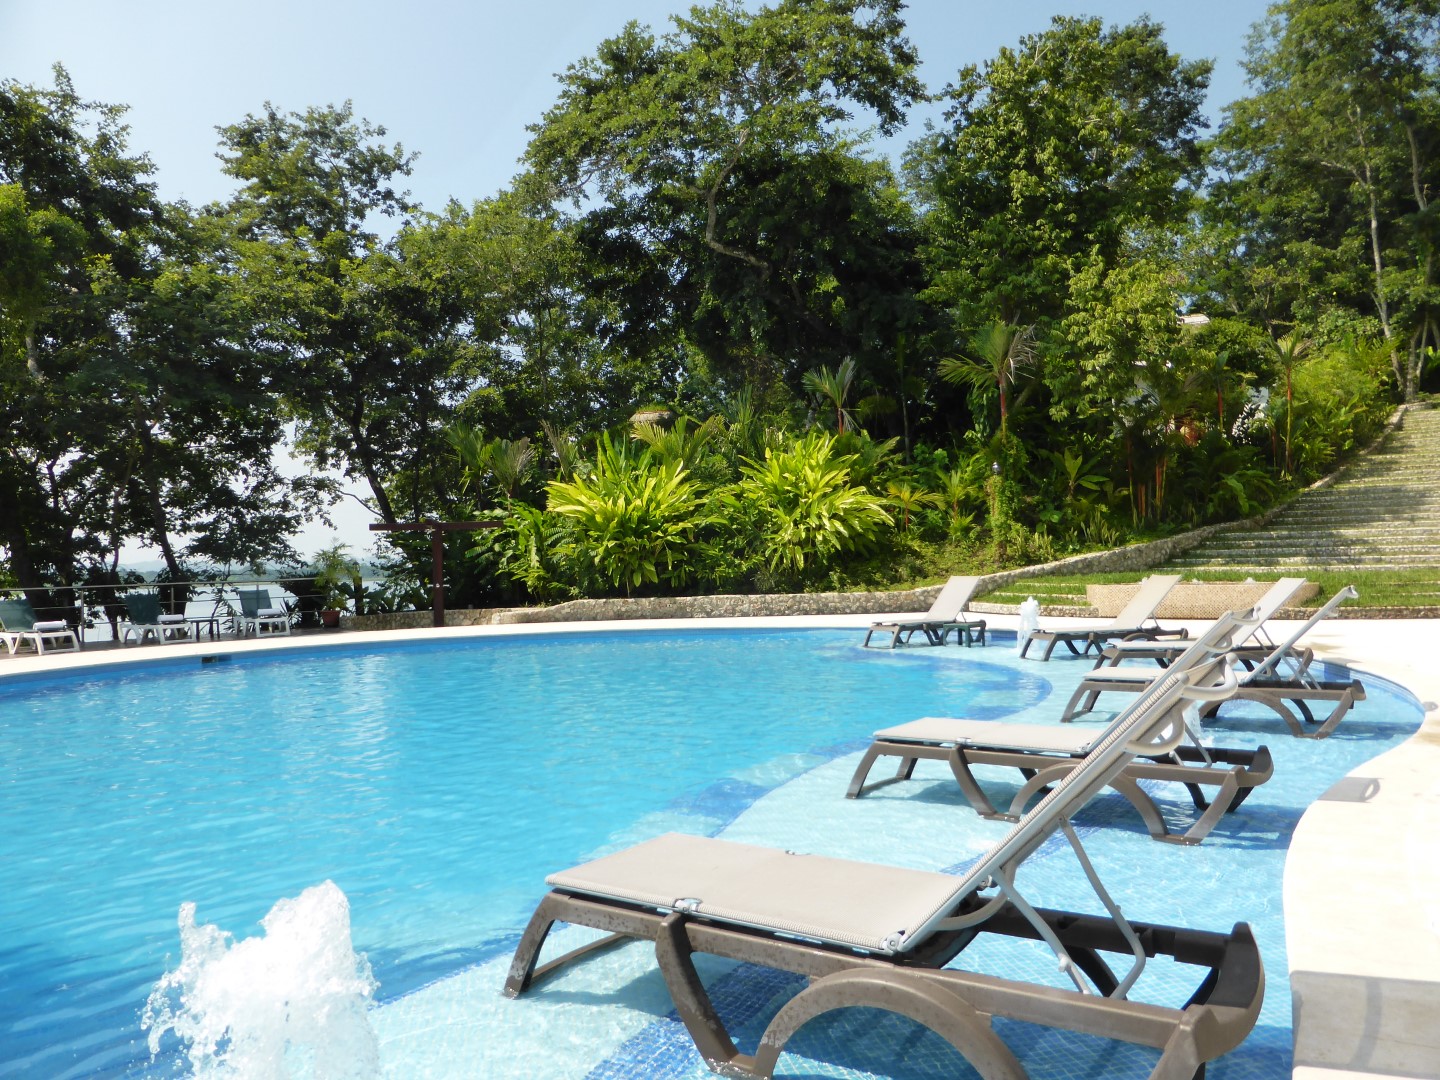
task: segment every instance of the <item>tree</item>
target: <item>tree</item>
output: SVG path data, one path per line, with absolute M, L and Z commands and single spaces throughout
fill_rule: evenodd
M 1204 165 L 1198 134 L 1210 63 L 1183 61 L 1165 46 L 1160 26 L 1145 19 L 1105 31 L 1100 20 L 1056 17 L 1047 31 L 1023 38 L 1017 49 L 1006 48 L 982 67 L 966 66 L 945 93 L 950 103 L 941 127 L 911 146 L 906 171 L 926 211 L 924 253 L 930 274 L 930 300 L 951 312 L 958 327 L 976 327 L 997 317 L 1011 324 L 1035 324 L 1042 338 L 1064 311 L 1071 276 L 1097 260 L 1114 268 L 1132 255 L 1136 238 L 1181 230 Z
M 536 126 L 526 157 L 535 183 L 574 204 L 594 292 L 614 298 L 618 311 L 616 339 L 647 352 L 678 352 L 688 368 L 710 369 L 722 378 L 764 386 L 778 377 L 797 390 L 802 372 L 838 355 L 853 355 L 861 368 L 886 362 L 897 331 L 919 318 L 913 296 L 918 280 L 907 208 L 884 164 L 863 158 L 846 126 L 864 109 L 886 135 L 900 127 L 907 105 L 922 95 L 914 50 L 901 35 L 900 0 L 787 0 L 751 13 L 735 0 L 721 1 L 674 18 L 675 31 L 658 38 L 633 23 L 562 77 L 561 99 Z
M 971 339 L 972 357 L 946 358 L 940 361 L 939 372 L 942 379 L 984 390 L 995 388 L 999 400 L 1000 434 L 1006 436 L 1011 391 L 1023 372 L 1037 363 L 1038 358 L 1034 346 L 1034 326 L 1021 327 L 995 321 L 978 331 Z
M 465 318 L 454 291 L 434 287 L 442 270 L 409 256 L 407 231 L 386 242 L 374 230 L 380 217 L 404 219 L 415 209 L 394 183 L 410 172 L 413 157 L 382 143 L 384 129 L 355 118 L 348 103 L 283 115 L 268 103 L 263 113 L 221 129 L 224 170 L 244 183 L 228 207 L 237 229 L 238 274 L 262 320 L 257 345 L 286 361 L 285 399 L 297 422 L 296 444 L 319 468 L 335 468 L 368 484 L 376 512 L 385 522 L 397 520 L 386 481 L 407 471 L 418 474 L 441 455 L 449 402 L 465 390 L 462 331 Z M 427 487 L 413 481 L 407 488 L 418 503 Z
M 122 108 L 82 101 L 61 67 L 52 90 L 0 83 L 0 226 L 15 242 L 0 249 L 0 399 L 12 423 L 0 455 L 0 540 L 21 583 L 73 583 L 93 572 L 113 578 L 121 544 L 135 538 L 157 546 L 172 577 L 183 577 L 181 561 L 190 556 L 250 561 L 289 553 L 284 538 L 318 493 L 312 481 L 289 482 L 277 476 L 270 455 L 280 432 L 265 358 L 246 348 L 251 318 L 220 270 L 228 261 L 227 235 L 211 218 L 159 202 L 147 179 L 149 163 L 128 153 Z
M 1281 260 L 1291 270 L 1290 308 L 1278 313 L 1278 322 L 1315 322 L 1326 307 L 1343 306 L 1372 312 L 1386 341 L 1392 342 L 1396 379 L 1408 399 L 1417 392 L 1424 349 L 1440 343 L 1440 293 L 1436 281 L 1440 218 L 1430 202 L 1440 179 L 1440 3 L 1435 0 L 1281 0 L 1254 29 L 1245 68 L 1256 93 L 1231 105 L 1218 142 L 1231 177 L 1217 189 L 1217 216 L 1234 224 L 1243 236 L 1252 273 Z

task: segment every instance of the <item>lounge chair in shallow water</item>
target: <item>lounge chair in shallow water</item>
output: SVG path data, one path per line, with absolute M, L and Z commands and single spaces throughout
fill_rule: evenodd
M 928 717 L 878 731 L 852 777 L 846 795 L 853 799 L 892 783 L 911 779 L 918 759 L 945 760 L 970 805 L 984 818 L 1013 820 L 1043 791 L 1080 764 L 1103 733 L 1069 724 L 1010 723 L 985 720 Z M 1139 755 L 1110 781 L 1110 787 L 1135 806 L 1153 839 L 1183 844 L 1199 844 L 1227 812 L 1237 809 L 1253 789 L 1271 779 L 1274 763 L 1265 745 L 1252 750 L 1204 747 L 1192 738 L 1159 754 Z M 1243 620 L 1231 614 L 1189 645 L 1185 660 L 1178 656 L 1172 662 L 1189 664 L 1227 654 L 1232 641 L 1247 637 L 1260 624 L 1253 615 Z M 1184 784 L 1200 816 L 1182 833 L 1172 833 L 1151 792 L 1139 783 L 1142 779 Z M 1010 767 L 1020 770 L 1026 780 L 1012 797 L 1007 811 L 998 810 L 973 772 L 974 765 Z M 901 759 L 894 775 L 866 783 L 872 766 L 883 756 Z M 1207 800 L 1203 788 L 1215 789 Z
M 1040 660 L 1048 660 L 1057 644 L 1062 643 L 1075 655 L 1092 651 L 1099 652 L 1108 641 L 1118 638 L 1136 638 L 1153 639 L 1166 636 L 1186 638 L 1185 630 L 1166 631 L 1154 619 L 1154 613 L 1169 592 L 1180 580 L 1180 575 L 1153 575 L 1142 580 L 1136 593 L 1120 612 L 1107 624 L 1083 626 L 1054 627 L 1032 631 L 1020 649 L 1020 656 L 1025 657 L 1036 642 L 1046 642 L 1046 647 Z M 1078 642 L 1084 648 L 1076 648 Z
M 0 638 L 11 656 L 22 646 L 28 644 L 36 650 L 37 655 L 43 655 L 48 647 L 52 651 L 78 651 L 80 647 L 77 635 L 64 620 L 38 620 L 30 602 L 23 597 L 16 599 L 0 599 Z
M 1257 662 L 1244 656 L 1240 659 L 1243 666 L 1234 700 L 1258 702 L 1272 709 L 1298 738 L 1324 738 L 1330 734 L 1358 701 L 1366 700 L 1364 686 L 1359 680 L 1320 680 L 1310 674 L 1311 651 L 1297 647 L 1299 642 L 1313 627 L 1333 613 L 1345 600 L 1359 597 L 1353 586 L 1346 586 Z M 1093 709 L 1101 693 L 1109 691 L 1132 692 L 1145 688 L 1155 677 L 1153 671 L 1111 667 L 1090 671 L 1074 692 L 1061 717 L 1063 723 Z M 1311 702 L 1331 703 L 1331 711 L 1322 721 L 1316 718 Z M 1214 716 L 1219 710 L 1219 702 L 1202 709 L 1202 717 Z
M 253 632 L 258 637 L 262 636 L 267 628 L 274 634 L 289 636 L 291 629 L 290 617 L 286 609 L 273 605 L 267 589 L 238 589 L 237 593 L 241 608 L 239 624 L 242 638 Z
M 1274 647 L 1265 625 L 1306 583 L 1306 578 L 1281 578 L 1274 582 L 1254 606 L 1251 617 L 1255 620 L 1255 626 L 1248 636 L 1236 640 L 1228 651 L 1251 667 L 1268 656 Z M 1136 639 L 1116 641 L 1106 645 L 1094 667 L 1117 666 L 1125 660 L 1150 659 L 1164 667 L 1188 646 L 1185 641 Z
M 894 648 L 902 639 L 907 645 L 915 633 L 920 631 L 931 645 L 943 645 L 952 630 L 956 635 L 957 641 L 969 646 L 976 640 L 985 645 L 986 622 L 982 620 L 966 620 L 963 616 L 977 588 L 980 577 L 953 576 L 947 581 L 928 611 L 917 619 L 905 621 L 879 621 L 872 623 L 862 644 L 868 648 L 873 635 L 879 632 L 888 632 L 890 636 L 889 648 Z
M 183 615 L 166 614 L 162 611 L 159 597 L 152 593 L 128 593 L 123 597 L 128 619 L 121 627 L 120 644 L 127 645 L 132 635 L 140 645 L 149 637 L 161 644 L 195 640 L 192 632 L 192 628 Z
M 1229 933 L 1131 923 L 1106 892 L 1068 819 L 1138 756 L 1157 752 L 1174 737 L 1175 718 L 1193 702 L 1226 696 L 1234 686 L 1234 673 L 1222 658 L 1182 671 L 1168 670 L 1108 727 L 1091 751 L 963 875 L 948 875 L 783 851 L 695 836 L 668 834 L 547 878 L 550 888 L 522 935 L 504 987 L 514 997 L 568 964 L 629 939 L 653 941 L 659 970 L 700 1054 L 715 1073 L 770 1077 L 791 1035 L 810 1019 L 844 1007 L 875 1007 L 910 1018 L 944 1038 L 986 1078 L 1023 1078 L 1024 1069 L 990 1024 L 998 1016 L 1161 1049 L 1152 1078 L 1186 1078 L 1239 1045 L 1256 1023 L 1264 992 L 1263 964 L 1248 924 L 1237 924 Z M 691 959 L 698 952 L 805 975 L 809 982 L 772 1018 L 753 1053 L 737 1050 Z M 1079 914 L 1031 906 L 1016 880 L 1024 860 L 1058 830 L 1065 834 L 1106 914 Z M 1049 963 L 1037 981 L 943 966 L 985 934 L 1044 941 L 1074 988 L 1051 986 Z M 1151 956 L 1165 956 L 1200 969 L 1197 989 L 1174 1007 L 1125 998 Z M 556 921 L 603 930 L 605 936 L 537 967 L 540 949 Z

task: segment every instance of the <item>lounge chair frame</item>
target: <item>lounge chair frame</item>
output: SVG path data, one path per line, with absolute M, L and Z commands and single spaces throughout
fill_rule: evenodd
M 862 644 L 868 648 L 873 635 L 879 632 L 890 634 L 888 647 L 893 649 L 902 643 L 909 644 L 915 633 L 921 633 L 930 645 L 944 645 L 951 632 L 955 633 L 957 642 L 968 647 L 978 642 L 982 646 L 986 644 L 986 620 L 968 620 L 962 617 L 980 581 L 979 577 L 953 576 L 948 580 L 925 616 L 918 620 L 880 621 L 872 623 Z
M 1038 642 L 1047 644 L 1040 660 L 1048 662 L 1057 644 L 1063 643 L 1074 656 L 1101 651 L 1106 643 L 1117 638 L 1132 640 L 1141 639 L 1152 640 L 1164 637 L 1188 638 L 1186 629 L 1167 630 L 1159 625 L 1153 614 L 1169 592 L 1180 581 L 1181 575 L 1152 575 L 1142 580 L 1136 593 L 1110 623 L 1092 627 L 1060 627 L 1030 631 L 1018 654 L 1023 658 L 1027 657 L 1031 646 Z
M 1256 663 L 1253 649 L 1238 658 L 1245 669 L 1232 700 L 1254 702 L 1265 705 L 1283 720 L 1294 737 L 1319 739 L 1330 735 L 1358 701 L 1366 700 L 1364 685 L 1358 680 L 1323 680 L 1312 677 L 1310 670 L 1313 652 L 1298 646 L 1299 639 L 1335 611 L 1344 600 L 1359 596 L 1353 586 L 1346 586 Z M 1062 724 L 1094 709 L 1101 693 L 1108 691 L 1134 692 L 1147 686 L 1154 674 L 1109 666 L 1091 671 L 1075 689 L 1061 716 Z M 1311 707 L 1312 702 L 1330 702 L 1330 711 L 1320 720 Z M 1200 712 L 1201 719 L 1217 715 L 1221 702 L 1207 705 Z M 1282 666 L 1290 673 L 1281 675 Z
M 811 1018 L 841 1007 L 872 1006 L 908 1016 L 944 1037 L 987 1078 L 1023 1078 L 1025 1070 L 989 1025 L 997 1015 L 1155 1047 L 1163 1051 L 1151 1077 L 1173 1080 L 1194 1077 L 1207 1062 L 1238 1046 L 1257 1021 L 1264 990 L 1263 966 L 1250 929 L 1240 923 L 1228 934 L 1129 922 L 1104 889 L 1068 817 L 1115 778 L 1136 754 L 1162 754 L 1180 738 L 1178 715 L 1199 702 L 1224 700 L 1237 682 L 1224 657 L 1203 656 L 1183 657 L 1107 727 L 1090 753 L 1051 788 L 966 874 L 960 877 L 780 852 L 701 837 L 667 835 L 548 878 L 551 887 L 524 931 L 504 987 L 512 998 L 569 963 L 629 939 L 652 941 L 663 978 L 698 1050 L 713 1072 L 769 1078 L 790 1036 Z M 772 1020 L 753 1054 L 738 1052 L 690 959 L 695 951 L 794 972 L 812 980 Z M 1020 865 L 1057 829 L 1064 834 L 1109 918 L 1035 908 L 1015 883 Z M 1044 941 L 1074 984 L 1073 990 L 945 968 L 974 938 L 986 933 Z M 1206 970 L 1193 995 L 1177 1008 L 1124 1001 L 1150 956 L 1165 956 Z M 556 920 L 600 930 L 605 936 L 538 967 L 538 955 Z M 1130 971 L 1118 976 L 1102 953 L 1129 959 Z M 814 901 L 831 904 L 830 913 L 808 919 Z M 905 904 L 900 926 L 884 900 Z
M 51 651 L 80 651 L 81 645 L 75 630 L 64 620 L 37 620 L 28 599 L 0 600 L 0 638 L 10 655 L 15 655 L 18 649 L 27 644 L 35 649 L 37 655 L 44 655 L 48 646 Z
M 983 730 L 998 726 L 993 722 L 927 718 L 919 724 L 935 723 L 938 737 L 929 741 L 891 737 L 878 733 L 857 767 L 846 792 L 847 798 L 859 798 L 879 788 L 911 779 L 918 759 L 945 761 L 964 795 L 976 812 L 985 818 L 1015 821 L 1038 795 L 1069 772 L 1084 758 L 1059 748 L 1006 747 L 998 742 L 1000 735 Z M 1202 842 L 1226 814 L 1235 811 L 1254 789 L 1273 777 L 1273 758 L 1264 744 L 1253 750 L 1179 745 L 1164 756 L 1135 758 L 1108 786 L 1128 800 L 1138 813 L 1153 839 L 1190 846 Z M 1155 798 L 1137 782 L 1141 780 L 1160 780 L 1184 785 L 1201 816 L 1182 833 L 1172 833 Z M 972 770 L 975 765 L 1017 768 L 1026 779 L 1005 810 L 997 809 Z M 900 759 L 894 775 L 865 783 L 873 766 L 882 756 Z M 1025 725 L 1041 738 L 1048 732 L 1061 735 L 1063 726 Z M 1203 788 L 1215 788 L 1207 798 Z M 942 726 L 953 730 L 939 735 Z
M 1133 922 L 1123 929 L 1110 919 L 1043 908 L 1029 909 L 1042 930 L 1015 906 L 990 913 L 982 928 L 939 932 L 923 952 L 903 964 L 832 945 L 781 939 L 744 927 L 712 923 L 687 915 L 579 895 L 556 888 L 543 899 L 523 934 L 503 989 L 515 998 L 573 962 L 634 940 L 653 941 L 658 966 L 679 1016 L 709 1069 L 723 1075 L 770 1078 L 789 1039 L 809 1020 L 839 1008 L 870 1007 L 905 1015 L 945 1039 L 985 1077 L 1022 1079 L 1028 1074 L 990 1025 L 996 1016 L 1133 1043 L 1163 1050 L 1152 1077 L 1183 1080 L 1200 1075 L 1205 1063 L 1233 1050 L 1253 1028 L 1263 998 L 1264 978 L 1259 952 L 1248 924 L 1236 924 L 1229 934 Z M 801 974 L 811 981 L 770 1020 L 752 1055 L 739 1052 L 694 966 L 694 952 Z M 1088 994 L 943 967 L 982 933 L 1031 940 L 1053 937 L 1102 992 Z M 1206 970 L 1194 997 L 1180 1008 L 1138 1004 L 1108 995 L 1119 982 L 1101 953 L 1132 954 L 1136 940 L 1147 958 L 1165 957 Z M 537 967 L 539 951 L 555 922 L 596 928 L 607 935 Z M 962 917 L 982 907 L 976 900 L 959 910 Z

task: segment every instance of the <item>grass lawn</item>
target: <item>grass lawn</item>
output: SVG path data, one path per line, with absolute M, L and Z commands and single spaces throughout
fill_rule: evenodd
M 1274 580 L 1282 576 L 1303 576 L 1320 586 L 1318 593 L 1302 606 L 1317 608 L 1347 584 L 1354 585 L 1359 593 L 1359 600 L 1347 602 L 1347 606 L 1370 608 L 1419 608 L 1440 606 L 1440 572 L 1433 569 L 1400 569 L 1390 572 L 1333 573 L 1288 569 L 1256 576 L 1256 580 Z M 1032 595 L 1042 604 L 1085 606 L 1085 588 L 1086 584 L 1136 581 L 1146 573 L 1167 572 L 1165 567 L 1141 573 L 1074 574 L 1026 578 L 983 596 L 985 602 L 1017 605 Z M 1185 569 L 1185 580 L 1237 580 L 1237 576 L 1220 571 L 1200 571 Z

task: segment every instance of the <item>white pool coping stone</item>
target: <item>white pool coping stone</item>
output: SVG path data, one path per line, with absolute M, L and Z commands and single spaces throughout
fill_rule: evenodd
M 1297 827 L 1287 855 L 1284 884 L 1284 915 L 1294 1010 L 1295 1080 L 1375 1080 L 1379 1078 L 1440 1076 L 1440 871 L 1440 620 L 1328 620 L 1306 637 L 1321 659 L 1382 677 L 1411 691 L 1425 712 L 1417 735 L 1351 772 L 1308 809 Z M 363 646 L 371 637 L 391 642 L 582 633 L 714 629 L 864 628 L 872 621 L 910 613 L 496 625 L 418 629 L 193 643 L 0 658 L 0 681 L 13 676 L 67 673 L 206 657 Z M 997 614 L 986 618 L 996 629 L 1015 629 L 1016 617 Z

